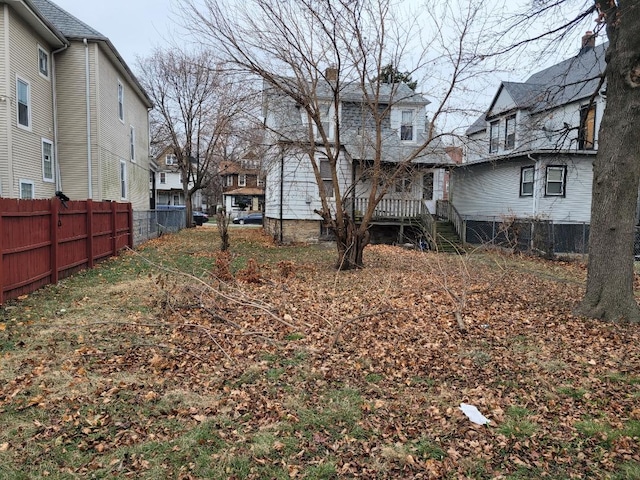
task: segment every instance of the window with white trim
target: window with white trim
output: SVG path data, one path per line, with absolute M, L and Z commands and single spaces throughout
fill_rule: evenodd
M 126 161 L 122 160 L 120 162 L 120 174 L 119 178 L 120 180 L 121 195 L 121 199 L 125 200 L 127 197 L 127 166 Z
M 20 199 L 34 199 L 35 197 L 34 182 L 30 180 L 20 180 L 19 185 L 20 183 Z
M 118 117 L 120 121 L 124 122 L 124 87 L 122 83 L 118 80 L 117 86 L 118 108 Z
M 498 151 L 499 145 L 499 121 L 495 121 L 490 123 L 490 139 L 489 152 L 494 153 Z
M 54 182 L 54 168 L 53 147 L 53 143 L 49 140 L 42 138 L 42 163 L 43 181 L 48 182 Z
M 433 200 L 434 186 L 434 172 L 428 172 L 423 175 L 423 194 L 422 196 L 423 200 Z
M 239 174 L 238 177 L 238 186 L 241 187 L 246 187 L 247 181 L 247 175 L 245 174 Z
M 176 165 L 177 165 L 177 156 L 174 154 L 167 154 L 165 158 L 165 164 L 169 166 Z
M 506 118 L 505 123 L 505 138 L 504 147 L 506 150 L 515 148 L 516 115 L 515 114 Z
M 414 120 L 415 114 L 414 110 L 401 110 L 401 116 L 400 139 L 403 141 L 415 141 L 414 128 Z
M 18 77 L 16 82 L 17 112 L 17 118 L 18 126 L 29 129 L 31 128 L 31 110 L 30 87 L 30 83 L 22 78 Z
M 166 173 L 164 172 L 160 172 L 160 184 L 166 184 Z
M 135 163 L 135 130 L 133 126 L 130 126 L 130 160 Z
M 322 181 L 323 187 L 325 193 L 327 198 L 334 198 L 334 189 L 332 172 L 330 163 L 328 159 L 320 159 L 319 164 L 320 176 Z
M 545 196 L 565 196 L 566 174 L 566 166 L 547 166 L 546 169 Z
M 533 196 L 534 186 L 534 173 L 535 171 L 533 166 L 528 167 L 522 167 L 521 171 L 520 186 L 520 197 L 529 196 Z
M 233 175 L 227 175 L 226 178 L 226 186 L 228 187 L 232 187 L 233 185 Z
M 45 78 L 49 80 L 49 53 L 42 47 L 38 44 L 38 67 L 40 75 Z

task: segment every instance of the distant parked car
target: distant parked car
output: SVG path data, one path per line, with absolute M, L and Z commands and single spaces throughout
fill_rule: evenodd
M 204 213 L 199 211 L 193 211 L 193 219 L 195 224 L 200 226 L 209 221 L 209 217 Z
M 247 224 L 255 224 L 262 225 L 263 221 L 263 217 L 262 213 L 252 213 L 242 217 L 238 217 L 233 219 L 233 223 L 242 225 Z

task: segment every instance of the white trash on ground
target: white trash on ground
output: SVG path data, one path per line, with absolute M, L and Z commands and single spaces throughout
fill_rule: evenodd
M 476 406 L 468 404 L 461 403 L 459 409 L 468 417 L 470 421 L 479 425 L 484 425 L 490 422 L 487 418 L 480 413 Z

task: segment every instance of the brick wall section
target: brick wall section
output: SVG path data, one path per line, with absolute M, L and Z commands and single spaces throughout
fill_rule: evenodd
M 283 243 L 287 244 L 292 243 L 318 243 L 320 234 L 320 221 L 308 220 L 285 220 L 283 222 Z M 280 223 L 279 219 L 269 218 L 264 218 L 264 231 L 278 241 L 280 238 Z

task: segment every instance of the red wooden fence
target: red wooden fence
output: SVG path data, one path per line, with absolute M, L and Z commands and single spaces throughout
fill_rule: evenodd
M 123 246 L 133 247 L 133 219 L 131 203 L 80 201 L 66 201 L 66 207 L 56 198 L 48 200 L 21 200 L 0 198 L 0 304 L 7 300 L 29 293 L 49 283 L 55 283 L 77 271 L 92 267 L 99 260 L 116 254 Z

